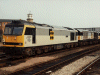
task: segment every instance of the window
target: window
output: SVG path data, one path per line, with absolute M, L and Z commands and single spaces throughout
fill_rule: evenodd
M 23 29 L 23 25 L 16 25 L 18 26 L 12 25 L 6 25 L 4 32 L 4 35 L 22 35 Z
M 11 34 L 12 32 L 13 27 L 5 27 L 4 35 L 5 34 Z
M 73 42 L 74 38 L 74 33 L 71 33 L 71 39 Z
M 15 35 L 18 34 L 16 35 L 21 35 L 23 31 L 23 27 L 14 27 L 13 30 L 13 34 Z
M 25 33 L 25 35 L 35 35 L 34 31 L 33 33 L 34 28 L 28 28 L 27 26 Z

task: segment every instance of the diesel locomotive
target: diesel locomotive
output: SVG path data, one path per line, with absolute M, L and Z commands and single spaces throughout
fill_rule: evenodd
M 66 27 L 61 27 L 59 28 L 48 25 L 35 23 L 32 23 L 21 20 L 15 20 L 17 21 L 13 21 L 5 26 L 5 28 L 3 36 L 3 51 L 7 54 L 20 54 L 24 55 L 29 56 L 37 54 L 40 54 L 44 52 L 46 53 L 52 50 L 58 50 L 63 48 L 67 48 L 76 47 L 80 45 L 82 46 L 83 45 L 94 44 L 99 43 L 99 39 L 100 39 L 98 35 L 98 33 L 90 31 L 84 30 L 78 30 Z

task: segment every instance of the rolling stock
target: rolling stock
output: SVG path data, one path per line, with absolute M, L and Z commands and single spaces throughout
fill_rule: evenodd
M 43 24 L 32 23 L 20 20 L 18 21 L 12 21 L 12 23 L 7 24 L 5 28 L 5 30 L 3 36 L 3 51 L 7 54 L 21 54 L 29 56 L 33 55 L 37 53 L 37 54 L 41 54 L 43 52 L 48 52 L 52 50 L 58 50 L 63 48 L 67 48 L 76 47 L 80 45 L 86 45 L 95 43 L 96 44 L 100 38 L 99 39 L 98 33 L 94 32 L 86 31 L 82 30 L 84 31 L 77 30 L 70 28 L 66 27 L 58 28 L 51 26 Z

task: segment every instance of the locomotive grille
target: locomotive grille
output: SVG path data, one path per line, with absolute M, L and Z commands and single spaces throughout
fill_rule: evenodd
M 3 42 L 3 45 L 23 45 L 23 43 L 15 43 L 7 42 Z

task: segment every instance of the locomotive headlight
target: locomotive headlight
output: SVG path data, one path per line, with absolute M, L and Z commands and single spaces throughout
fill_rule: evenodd
M 5 41 L 3 44 L 5 45 Z
M 19 43 L 19 45 L 22 45 L 22 43 Z
M 5 39 L 2 39 L 2 42 L 5 42 Z

